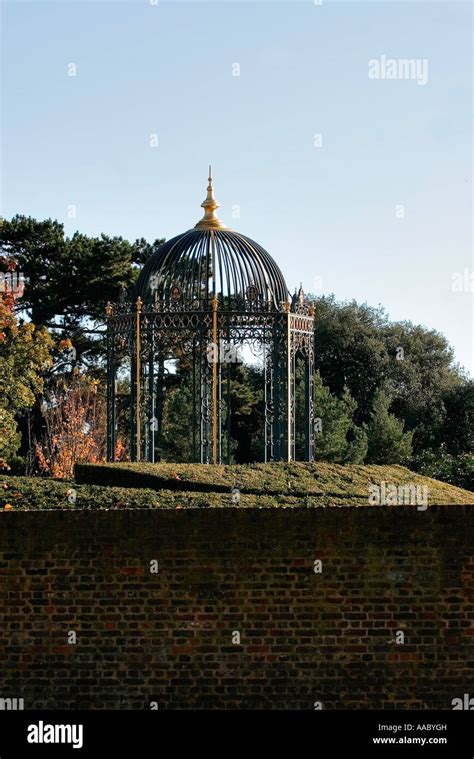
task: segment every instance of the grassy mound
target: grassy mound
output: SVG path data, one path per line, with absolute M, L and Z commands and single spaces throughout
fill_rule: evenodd
M 453 503 L 474 504 L 474 494 L 456 487 L 420 475 L 400 466 L 374 465 L 342 465 L 323 463 L 293 462 L 243 465 L 222 465 L 125 463 L 109 464 L 81 464 L 76 466 L 75 478 L 78 484 L 132 488 L 145 488 L 160 492 L 166 491 L 184 494 L 223 494 L 222 504 L 228 503 L 230 490 L 237 487 L 242 497 L 248 495 L 305 499 L 309 496 L 314 497 L 315 504 L 326 505 L 354 504 L 368 505 L 369 485 L 384 483 L 400 486 L 427 486 L 430 503 L 439 505 Z
M 474 504 L 474 493 L 417 474 L 400 466 L 337 465 L 321 463 L 274 463 L 239 466 L 209 466 L 189 464 L 81 464 L 76 467 L 76 483 L 38 478 L 0 476 L 0 510 L 79 509 L 139 509 L 216 508 L 234 507 L 243 508 L 276 508 L 354 506 L 369 507 L 369 485 L 384 482 L 388 485 L 428 487 L 428 505 Z M 232 488 L 239 488 L 238 501 L 232 493 Z

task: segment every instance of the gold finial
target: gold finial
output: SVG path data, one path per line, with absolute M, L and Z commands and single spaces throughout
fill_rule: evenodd
M 207 189 L 207 196 L 201 205 L 204 209 L 204 216 L 194 227 L 198 229 L 227 229 L 226 225 L 216 217 L 215 211 L 220 206 L 214 196 L 212 181 L 212 177 L 211 166 L 209 166 L 209 177 L 208 179 L 209 183 Z
M 137 299 L 136 304 L 136 308 L 138 313 L 140 313 L 142 309 L 142 301 L 140 295 Z
M 106 315 L 107 320 L 112 314 L 113 309 L 112 305 L 109 300 L 106 305 L 106 310 L 105 308 Z

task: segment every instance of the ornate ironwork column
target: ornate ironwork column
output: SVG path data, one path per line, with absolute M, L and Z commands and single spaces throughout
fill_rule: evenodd
M 210 352 L 211 348 L 209 339 L 210 335 L 207 327 L 205 326 L 201 333 L 199 362 L 200 372 L 200 391 L 199 395 L 200 415 L 200 429 L 199 433 L 200 453 L 200 463 L 211 463 L 213 459 L 213 390 L 214 386 L 213 377 L 213 364 L 210 360 Z
M 135 304 L 134 324 L 132 329 L 133 339 L 131 342 L 131 391 L 130 416 L 131 438 L 131 460 L 138 462 L 141 460 L 141 321 L 142 299 L 138 297 Z
M 107 303 L 106 311 L 107 347 L 107 445 L 107 461 L 115 461 L 115 440 L 116 418 L 116 402 L 115 398 L 116 386 L 115 345 L 115 332 L 113 323 L 111 323 L 111 318 L 113 311 L 111 304 Z
M 307 332 L 307 345 L 305 369 L 305 452 L 304 450 L 305 461 L 313 461 L 315 453 L 314 405 L 314 355 L 315 351 L 314 342 L 314 307 L 310 305 L 309 314 L 311 321 L 308 321 Z
M 156 396 L 155 356 L 155 344 L 153 318 L 149 317 L 147 325 L 148 359 L 148 403 L 147 426 L 147 436 L 148 440 L 147 453 L 147 460 L 153 464 L 155 460 L 155 437 L 158 427 L 158 423 L 156 411 L 156 404 L 155 400 Z
M 303 380 L 304 384 L 304 421 L 303 428 L 304 450 L 304 461 L 310 461 L 314 459 L 314 400 L 313 396 L 314 380 L 314 307 L 305 305 L 303 289 L 301 287 L 299 295 L 294 297 L 293 302 L 294 311 L 291 315 L 292 375 L 293 390 L 290 394 L 292 401 L 292 410 L 291 414 L 293 431 L 292 452 L 293 459 L 296 452 L 295 446 L 296 438 L 295 430 L 296 410 L 295 406 L 296 400 L 296 356 L 300 357 L 304 362 Z
M 273 348 L 272 354 L 270 379 L 271 383 L 269 396 L 273 398 L 272 430 L 273 450 L 272 460 L 279 461 L 288 461 L 288 434 L 290 419 L 289 413 L 288 398 L 289 387 L 288 383 L 290 367 L 289 360 L 288 330 L 289 310 L 275 315 L 274 321 Z
M 264 450 L 265 462 L 271 461 L 275 460 L 274 439 L 274 429 L 275 398 L 274 383 L 275 379 L 274 374 L 274 364 L 275 352 L 267 346 L 264 336 L 264 359 L 263 363 L 264 379 Z M 275 335 L 275 327 L 271 332 Z

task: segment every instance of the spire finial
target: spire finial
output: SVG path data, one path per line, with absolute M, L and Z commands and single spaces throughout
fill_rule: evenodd
M 212 168 L 209 164 L 209 171 L 207 192 L 207 196 L 201 205 L 204 209 L 204 216 L 194 227 L 198 229 L 227 229 L 226 225 L 221 221 L 220 221 L 216 215 L 216 210 L 219 206 L 219 204 L 215 198 L 212 183 Z

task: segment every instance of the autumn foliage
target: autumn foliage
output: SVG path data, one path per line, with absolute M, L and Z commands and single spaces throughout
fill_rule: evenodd
M 61 378 L 54 389 L 43 402 L 43 416 L 45 424 L 45 430 L 41 440 L 36 442 L 36 450 L 38 465 L 41 473 L 50 475 L 57 478 L 72 478 L 74 466 L 77 462 L 98 462 L 105 461 L 106 454 L 105 421 L 105 402 L 103 396 L 98 393 L 98 381 L 85 375 L 81 375 L 75 370 L 69 379 Z
M 51 338 L 45 329 L 37 329 L 34 324 L 20 322 L 15 315 L 15 300 L 21 292 L 5 287 L 3 278 L 0 290 L 0 469 L 9 470 L 8 462 L 16 454 L 20 444 L 20 436 L 17 425 L 17 414 L 28 408 L 32 407 L 38 394 L 43 389 L 43 372 L 51 363 Z M 16 267 L 9 261 L 6 272 L 12 274 Z M 1 258 L 0 263 L 5 269 L 5 261 Z

